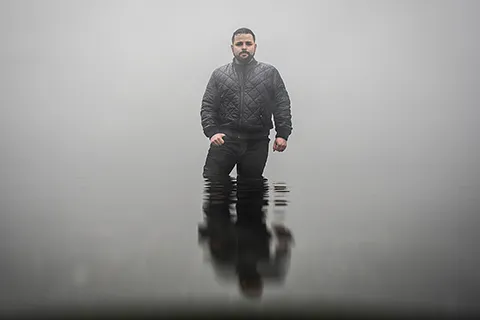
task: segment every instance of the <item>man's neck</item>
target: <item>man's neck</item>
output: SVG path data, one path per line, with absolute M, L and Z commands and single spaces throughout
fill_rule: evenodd
M 234 58 L 234 63 L 238 65 L 248 65 L 254 62 L 255 60 L 253 56 L 248 62 L 244 62 L 240 61 L 235 57 Z

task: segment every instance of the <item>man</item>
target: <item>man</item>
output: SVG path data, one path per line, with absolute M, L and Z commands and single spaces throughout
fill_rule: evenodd
M 254 57 L 257 47 L 255 35 L 249 28 L 240 28 L 233 33 L 231 48 L 234 57 L 231 62 L 214 70 L 209 80 L 202 100 L 201 111 L 201 122 L 205 136 L 211 140 L 202 175 L 207 178 L 214 176 L 229 176 L 236 164 L 238 177 L 253 178 L 261 178 L 268 158 L 269 134 L 273 127 L 272 114 L 274 119 L 276 133 L 273 145 L 273 151 L 283 152 L 287 146 L 287 141 L 292 131 L 290 100 L 284 83 L 277 69 L 271 65 L 257 61 Z

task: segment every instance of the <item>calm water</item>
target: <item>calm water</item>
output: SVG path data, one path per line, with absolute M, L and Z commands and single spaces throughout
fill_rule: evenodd
M 173 181 L 142 178 L 124 180 L 108 185 L 100 173 L 86 181 L 70 179 L 55 183 L 25 177 L 23 188 L 37 187 L 35 195 L 15 191 L 3 205 L 2 226 L 1 298 L 3 311 L 21 310 L 25 308 L 49 308 L 92 306 L 114 310 L 137 307 L 154 308 L 192 304 L 196 308 L 239 308 L 283 307 L 326 308 L 382 310 L 457 312 L 474 307 L 478 296 L 478 256 L 474 254 L 478 201 L 474 196 L 478 190 L 466 189 L 452 196 L 446 189 L 433 191 L 417 180 L 402 179 L 402 175 L 391 175 L 383 181 L 377 175 L 374 186 L 370 179 L 338 179 L 335 184 L 289 182 L 266 179 L 264 189 L 247 186 L 238 200 L 235 188 L 231 197 L 209 191 L 203 181 L 187 183 L 189 177 L 177 176 Z M 239 272 L 243 256 L 258 280 L 251 299 L 240 287 Z M 233 232 L 234 221 L 227 227 L 225 212 L 236 215 L 240 209 L 246 217 L 242 231 Z M 260 216 L 266 212 L 266 225 L 272 233 L 270 239 L 264 236 L 257 220 L 247 217 Z M 294 238 L 277 237 L 273 226 L 285 226 Z M 214 232 L 199 234 L 199 226 L 208 225 L 206 215 L 209 211 Z M 185 183 L 173 183 L 181 178 Z M 155 190 L 170 190 L 158 194 Z

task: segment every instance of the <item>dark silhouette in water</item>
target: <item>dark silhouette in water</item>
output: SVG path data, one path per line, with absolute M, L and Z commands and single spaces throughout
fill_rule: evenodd
M 206 243 L 211 255 L 214 269 L 220 277 L 227 278 L 234 276 L 238 278 L 240 290 L 245 296 L 255 298 L 263 294 L 264 279 L 280 283 L 285 279 L 288 268 L 292 238 L 290 232 L 286 227 L 279 225 L 268 228 L 266 221 L 266 208 L 268 208 L 268 184 L 266 179 L 240 179 L 236 181 L 229 177 L 221 179 L 207 179 L 205 189 L 205 199 L 203 209 L 205 222 L 199 226 L 199 235 L 202 243 Z M 272 243 L 275 243 L 275 251 L 271 252 Z

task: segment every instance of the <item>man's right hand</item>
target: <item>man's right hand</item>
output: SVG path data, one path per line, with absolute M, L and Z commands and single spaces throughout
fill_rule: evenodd
M 217 133 L 210 138 L 210 142 L 215 145 L 218 146 L 219 146 L 225 143 L 224 142 L 223 137 L 226 135 L 222 133 Z

